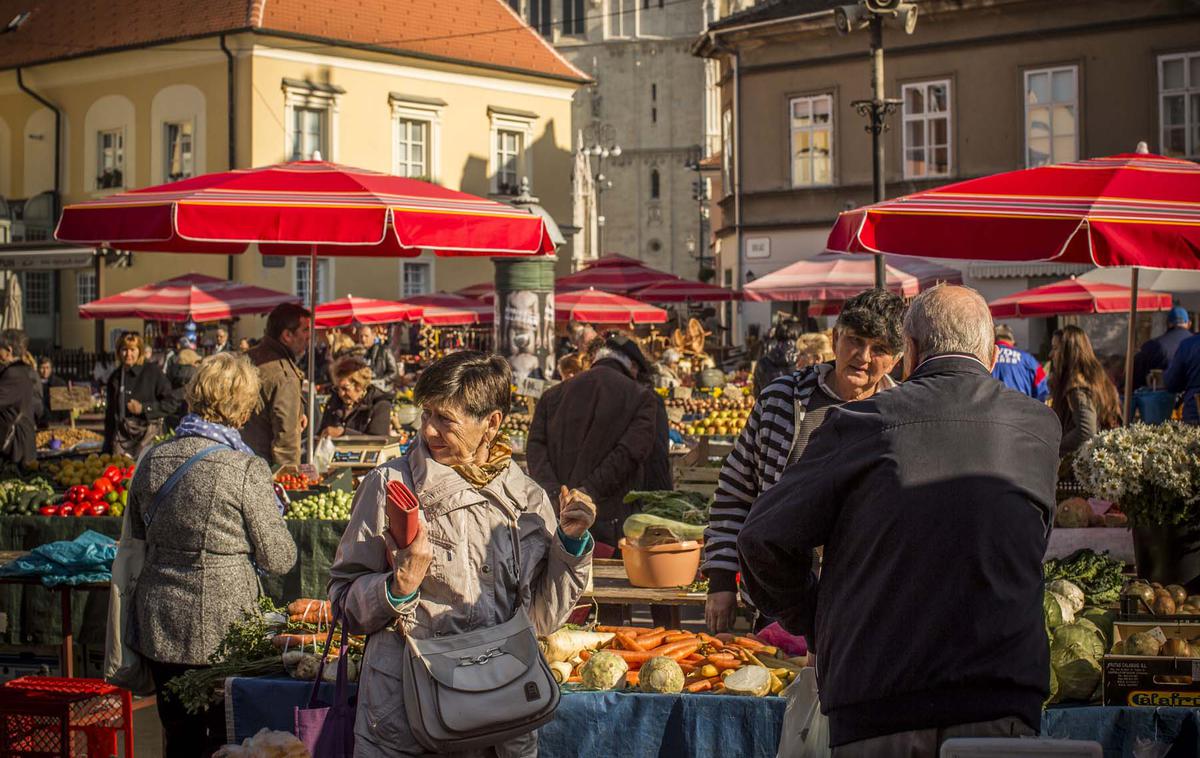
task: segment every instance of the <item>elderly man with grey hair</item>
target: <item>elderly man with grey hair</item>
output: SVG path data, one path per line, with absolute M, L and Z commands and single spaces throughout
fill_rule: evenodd
M 966 287 L 940 286 L 916 297 L 904 323 L 906 381 L 894 389 L 831 410 L 798 463 L 756 501 L 737 540 L 744 579 L 754 603 L 793 633 L 807 635 L 818 660 L 821 706 L 828 718 L 834 758 L 883 755 L 936 756 L 945 738 L 1035 735 L 1049 684 L 1049 663 L 1042 611 L 1042 560 L 1053 516 L 1060 427 L 1052 410 L 991 378 L 995 355 L 992 321 L 985 301 Z M 813 548 L 825 546 L 819 581 L 812 565 Z

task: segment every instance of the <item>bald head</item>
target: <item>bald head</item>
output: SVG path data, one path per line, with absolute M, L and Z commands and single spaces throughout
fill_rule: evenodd
M 939 285 L 920 294 L 911 303 L 904 322 L 904 330 L 907 345 L 906 356 L 911 362 L 910 369 L 931 357 L 947 354 L 965 354 L 974 356 L 990 367 L 994 364 L 995 352 L 993 324 L 989 308 L 984 300 L 975 290 L 963 286 Z

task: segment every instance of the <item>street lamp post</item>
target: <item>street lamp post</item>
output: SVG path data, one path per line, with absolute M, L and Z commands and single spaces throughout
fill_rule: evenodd
M 706 209 L 708 198 L 707 182 L 704 180 L 699 147 L 693 151 L 693 156 L 684 167 L 696 172 L 696 178 L 693 182 L 693 199 L 697 201 L 698 224 L 695 248 L 698 252 L 698 263 L 701 274 L 705 269 L 707 245 L 705 231 Z
M 603 231 L 605 223 L 602 202 L 604 189 L 611 188 L 611 183 L 603 173 L 603 159 L 611 157 L 616 158 L 622 154 L 622 148 L 615 140 L 615 130 L 612 125 L 595 122 L 584 129 L 581 149 L 586 156 L 592 156 L 596 159 L 593 177 L 596 194 L 597 220 L 597 252 L 599 256 L 604 256 L 603 239 Z
M 851 103 L 859 114 L 867 118 L 868 122 L 865 128 L 872 136 L 873 199 L 876 204 L 886 199 L 885 169 L 885 148 L 882 136 L 888 129 L 887 118 L 903 101 L 885 97 L 883 30 L 884 17 L 890 16 L 900 19 L 907 34 L 912 34 L 915 30 L 918 12 L 915 4 L 896 0 L 858 0 L 857 4 L 841 6 L 835 10 L 835 25 L 840 34 L 847 34 L 857 29 L 869 28 L 872 65 L 872 99 L 858 100 Z M 884 254 L 876 253 L 874 257 L 875 286 L 882 289 L 887 285 Z

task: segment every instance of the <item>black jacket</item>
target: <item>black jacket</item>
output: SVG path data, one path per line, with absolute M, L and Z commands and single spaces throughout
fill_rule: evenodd
M 631 378 L 616 360 L 601 360 L 588 370 L 546 391 L 536 406 L 527 442 L 527 455 L 530 474 L 557 505 L 561 486 L 583 489 L 594 498 L 599 512 L 593 534 L 597 540 L 615 546 L 623 520 L 632 510 L 623 503 L 624 496 L 638 483 L 640 470 L 654 449 L 658 404 L 654 392 Z
M 130 368 L 120 364 L 115 368 L 108 380 L 106 390 L 105 437 L 104 452 L 113 452 L 116 435 L 121 422 L 129 416 L 132 426 L 138 428 L 150 422 L 163 419 L 172 414 L 179 405 L 169 381 L 157 365 L 153 363 L 144 363 Z M 142 412 L 135 416 L 127 411 L 128 400 L 138 400 L 143 406 Z
M 344 427 L 344 434 L 384 436 L 389 435 L 392 404 L 388 394 L 370 385 L 361 401 L 352 408 L 347 409 L 340 396 L 335 393 L 328 401 L 322 417 L 318 433 L 328 427 Z
M 30 462 L 36 459 L 36 440 L 35 417 L 41 410 L 40 386 L 35 371 L 23 361 L 17 360 L 0 368 L 0 460 L 22 463 Z
M 822 706 L 830 721 L 832 746 L 899 732 L 1015 717 L 1037 730 L 1049 680 L 1049 654 L 1042 609 L 1042 561 L 1053 517 L 1060 425 L 1050 408 L 995 381 L 981 363 L 968 357 L 946 356 L 924 362 L 904 384 L 868 399 L 832 409 L 799 461 L 756 501 L 737 540 L 743 578 L 756 605 L 791 631 L 815 638 Z M 824 545 L 824 562 L 819 584 L 811 570 L 812 549 Z
M 756 398 L 765 387 L 779 377 L 791 373 L 797 369 L 798 351 L 795 343 L 790 341 L 777 342 L 771 342 L 765 353 L 756 363 L 752 377 L 753 391 Z

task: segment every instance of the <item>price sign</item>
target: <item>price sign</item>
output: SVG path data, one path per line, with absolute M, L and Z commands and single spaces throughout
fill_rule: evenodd
M 81 412 L 89 412 L 94 406 L 94 400 L 88 387 L 50 387 L 50 410 L 55 411 L 66 411 L 77 410 Z

